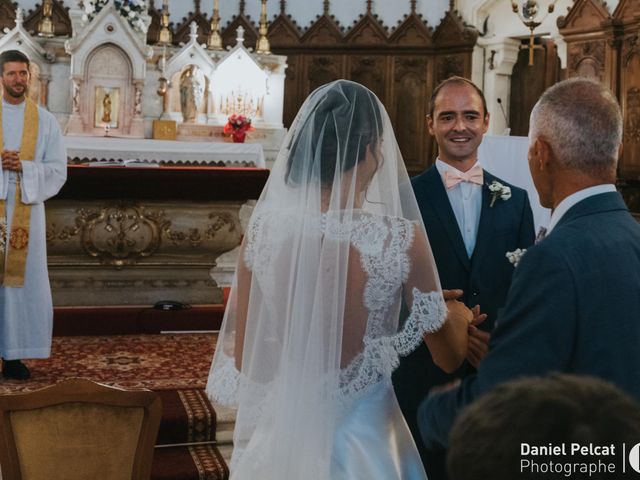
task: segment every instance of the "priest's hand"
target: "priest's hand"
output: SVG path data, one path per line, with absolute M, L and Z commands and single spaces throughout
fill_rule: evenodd
M 478 304 L 471 310 L 473 314 L 473 319 L 470 324 L 468 329 L 469 335 L 469 341 L 467 355 L 467 359 L 472 366 L 477 369 L 483 359 L 487 354 L 489 350 L 488 346 L 490 338 L 490 334 L 477 328 L 477 326 L 483 323 L 486 319 L 488 315 L 480 313 L 480 306 Z
M 2 161 L 2 169 L 5 170 L 18 172 L 22 171 L 22 166 L 19 157 L 19 152 L 14 150 L 4 150 L 0 153 Z

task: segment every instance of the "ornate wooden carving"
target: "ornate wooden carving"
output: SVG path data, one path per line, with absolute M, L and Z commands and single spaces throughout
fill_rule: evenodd
M 640 0 L 621 0 L 616 8 L 614 12 L 613 17 L 619 20 L 624 24 L 636 21 L 640 18 Z
M 464 76 L 465 70 L 464 66 L 465 59 L 465 55 L 444 55 L 438 57 L 436 61 L 436 85 L 448 78 L 452 76 Z
M 173 36 L 173 43 L 176 45 L 189 42 L 190 28 L 191 23 L 195 22 L 198 27 L 198 34 L 197 41 L 201 44 L 206 43 L 210 30 L 210 21 L 205 14 L 200 11 L 199 2 L 196 2 L 196 7 L 195 12 L 190 12 L 175 29 Z
M 330 14 L 326 2 L 324 12 L 302 35 L 282 8 L 280 15 L 274 19 L 270 28 L 270 40 L 273 53 L 287 55 L 289 67 L 285 83 L 284 122 L 288 127 L 306 97 L 314 88 L 339 78 L 351 79 L 365 85 L 377 94 L 388 110 L 406 163 L 411 173 L 418 173 L 433 161 L 431 142 L 426 133 L 426 115 L 427 101 L 437 81 L 453 74 L 467 76 L 471 74 L 471 55 L 478 33 L 465 27 L 457 13 L 449 12 L 435 34 L 413 10 L 391 34 L 369 9 L 352 28 L 345 32 Z
M 394 125 L 394 129 L 403 158 L 408 170 L 412 173 L 418 173 L 433 161 L 432 154 L 432 139 L 427 135 L 426 126 L 427 104 L 432 89 L 429 80 L 429 60 L 423 56 L 397 56 L 394 63 L 393 96 L 391 103 L 387 105 L 390 116 Z
M 159 36 L 161 28 L 160 19 L 161 21 L 161 15 L 160 10 L 155 8 L 155 2 L 151 0 L 148 10 L 148 15 L 150 16 L 151 20 L 147 33 L 147 43 L 152 44 L 156 44 L 159 40 Z
M 350 65 L 350 73 L 349 77 L 353 80 L 364 85 L 376 94 L 384 104 L 386 95 L 385 96 L 386 63 L 387 57 L 370 55 L 364 56 L 353 56 L 349 57 Z
M 305 96 L 320 86 L 343 77 L 342 75 L 342 58 L 339 56 L 328 56 L 314 56 L 309 58 L 309 65 L 307 78 L 307 82 L 305 90 Z
M 55 36 L 66 36 L 70 37 L 72 33 L 72 27 L 69 15 L 69 8 L 64 6 L 62 0 L 52 0 L 52 20 L 54 27 Z M 40 4 L 36 4 L 36 8 L 25 16 L 24 26 L 27 31 L 34 34 L 38 23 L 43 18 L 42 7 L 42 3 Z
M 434 43 L 441 48 L 445 47 L 475 45 L 478 34 L 476 30 L 465 27 L 461 17 L 455 11 L 449 10 L 434 32 L 433 37 Z
M 15 28 L 16 10 L 18 6 L 17 2 L 12 2 L 9 0 L 0 0 L 0 31 L 6 28 L 11 29 Z
M 414 11 L 394 30 L 389 39 L 389 43 L 399 46 L 412 47 L 423 47 L 426 45 L 430 45 L 433 43 L 432 36 L 432 32 L 417 15 Z
M 268 32 L 268 38 L 272 48 L 289 47 L 293 47 L 299 45 L 300 39 L 300 31 L 290 15 L 281 14 L 270 24 Z
M 606 39 L 573 43 L 568 48 L 569 66 L 569 76 L 580 76 L 593 78 L 602 81 L 605 68 L 605 59 Z
M 247 16 L 246 17 L 243 12 L 234 18 L 221 34 L 224 47 L 231 46 L 236 46 L 237 28 L 241 26 L 244 28 L 244 45 L 250 47 L 255 47 L 259 34 L 256 27 Z
M 593 31 L 595 26 L 599 26 L 604 21 L 611 17 L 605 5 L 599 0 L 576 0 L 569 13 L 565 16 L 558 17 L 557 24 L 563 35 L 570 34 L 586 31 Z
M 599 0 L 576 0 L 566 17 L 558 19 L 558 26 L 567 44 L 569 76 L 586 76 L 595 77 L 610 88 L 617 96 L 622 108 L 623 120 L 623 154 L 618 166 L 621 189 L 630 209 L 640 212 L 640 120 L 640 0 L 621 0 L 612 16 Z
M 343 35 L 338 25 L 333 18 L 328 15 L 324 14 L 307 30 L 301 39 L 301 43 L 310 46 L 314 45 L 324 47 L 341 45 L 343 42 Z
M 345 42 L 355 45 L 378 45 L 387 41 L 387 34 L 385 30 L 377 20 L 373 16 L 371 13 L 367 13 L 351 28 L 345 37 Z

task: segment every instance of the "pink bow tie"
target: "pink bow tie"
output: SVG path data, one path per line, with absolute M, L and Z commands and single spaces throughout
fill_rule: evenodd
M 483 172 L 482 167 L 478 164 L 477 164 L 466 172 L 464 172 L 445 170 L 444 175 L 445 185 L 447 190 L 454 188 L 457 185 L 462 182 L 467 182 L 479 185 L 483 185 Z

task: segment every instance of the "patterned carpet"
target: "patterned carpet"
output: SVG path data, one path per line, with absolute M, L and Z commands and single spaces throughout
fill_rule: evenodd
M 202 389 L 205 385 L 217 337 L 216 333 L 186 333 L 184 334 L 85 336 L 65 336 L 53 338 L 51 358 L 47 359 L 25 361 L 32 373 L 32 378 L 25 382 L 0 379 L 0 394 L 11 392 L 32 390 L 55 383 L 65 378 L 76 377 L 86 378 L 103 383 L 128 388 L 146 388 L 156 390 L 183 389 Z

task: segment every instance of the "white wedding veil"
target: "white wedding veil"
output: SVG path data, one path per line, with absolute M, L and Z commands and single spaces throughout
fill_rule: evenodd
M 373 93 L 356 83 L 341 79 L 316 89 L 303 104 L 286 137 L 250 221 L 239 254 L 237 267 L 206 390 L 212 401 L 238 407 L 231 468 L 232 479 L 329 479 L 334 432 L 344 408 L 375 383 L 388 378 L 398 363 L 398 355 L 407 354 L 422 341 L 422 332 L 437 329 L 444 322 L 445 309 L 435 266 L 412 188 L 385 108 Z M 405 301 L 415 319 L 399 330 L 400 302 Z

